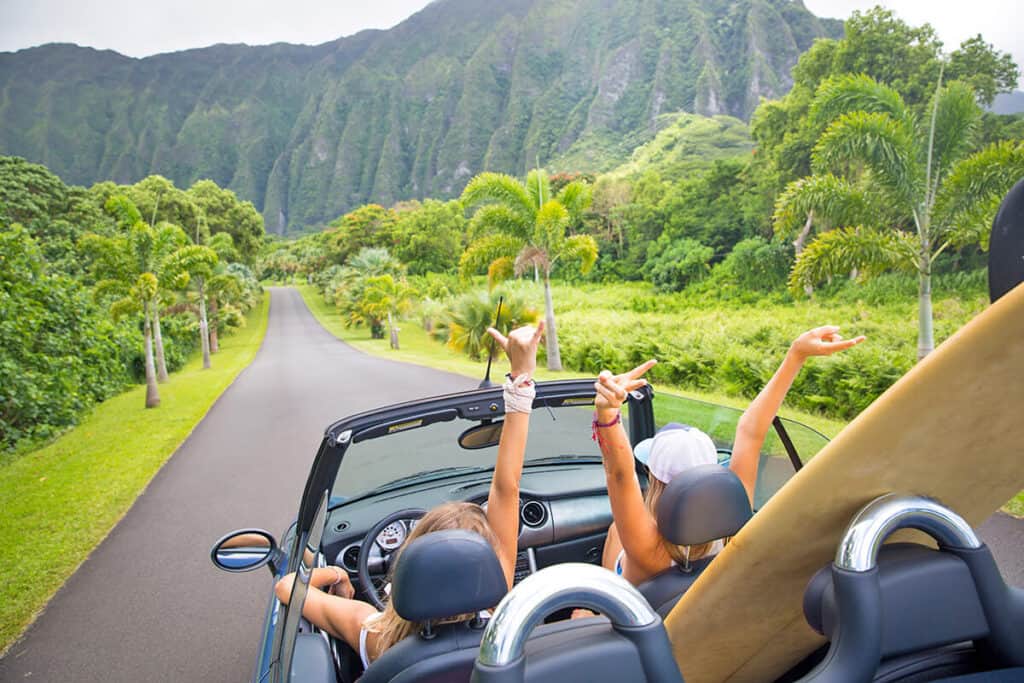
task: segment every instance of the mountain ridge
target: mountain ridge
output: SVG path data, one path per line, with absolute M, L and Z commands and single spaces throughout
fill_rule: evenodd
M 269 231 L 280 233 L 324 224 L 346 210 L 370 200 L 386 204 L 402 199 L 456 195 L 470 176 L 485 169 L 520 174 L 535 163 L 555 160 L 586 134 L 624 135 L 654 125 L 659 115 L 679 111 L 748 117 L 760 96 L 777 97 L 790 87 L 789 69 L 814 38 L 838 33 L 840 22 L 816 19 L 798 0 L 626 0 L 516 0 L 485 4 L 474 0 L 437 0 L 389 30 L 369 29 L 315 46 L 280 43 L 258 46 L 224 44 L 133 59 L 113 51 L 56 44 L 0 55 L 0 151 L 43 163 L 71 183 L 84 184 L 106 179 L 130 183 L 152 173 L 164 174 L 183 187 L 206 176 L 253 202 L 263 213 Z

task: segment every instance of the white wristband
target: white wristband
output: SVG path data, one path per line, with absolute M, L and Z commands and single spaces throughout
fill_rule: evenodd
M 535 387 L 528 374 L 521 374 L 514 379 L 507 379 L 503 386 L 503 397 L 506 414 L 514 412 L 529 414 L 532 410 L 532 404 L 536 394 Z

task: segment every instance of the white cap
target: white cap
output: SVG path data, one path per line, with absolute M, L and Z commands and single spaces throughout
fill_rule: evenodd
M 647 466 L 652 476 L 667 484 L 680 473 L 697 465 L 718 463 L 717 449 L 711 438 L 699 429 L 678 423 L 668 423 L 659 430 L 654 437 L 643 440 L 634 448 L 634 456 Z

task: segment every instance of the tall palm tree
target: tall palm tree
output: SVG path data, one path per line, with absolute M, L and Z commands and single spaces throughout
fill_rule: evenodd
M 931 285 L 932 268 L 936 258 L 947 249 L 983 242 L 1001 196 L 1024 174 L 1024 143 L 996 143 L 970 156 L 973 133 L 982 113 L 969 86 L 956 81 L 943 85 L 941 79 L 923 117 L 916 116 L 895 90 L 861 74 L 830 78 L 820 86 L 811 109 L 812 120 L 824 129 L 812 153 L 813 175 L 790 184 L 780 196 L 775 213 L 776 231 L 785 234 L 803 222 L 805 238 L 812 220 L 823 222 L 831 229 L 821 233 L 799 253 L 789 281 L 794 289 L 815 284 L 828 277 L 854 272 L 865 278 L 893 268 L 917 273 L 919 282 L 918 360 L 934 349 Z
M 550 283 L 551 272 L 560 263 L 574 262 L 584 274 L 592 267 L 597 257 L 597 244 L 590 235 L 567 235 L 568 228 L 581 224 L 582 215 L 591 202 L 590 186 L 578 181 L 569 182 L 553 198 L 547 173 L 542 169 L 535 169 L 528 174 L 525 184 L 506 174 L 482 173 L 472 179 L 463 191 L 461 202 L 468 208 L 479 206 L 469 222 L 469 233 L 474 240 L 460 259 L 460 270 L 464 275 L 485 270 L 497 259 L 514 257 L 515 273 L 521 274 L 530 270 L 544 277 L 547 367 L 552 370 L 562 370 Z
M 177 250 L 168 256 L 163 265 L 166 276 L 172 279 L 175 289 L 185 289 L 191 282 L 197 286 L 202 357 L 204 370 L 211 367 L 210 355 L 211 351 L 207 310 L 207 284 L 214 275 L 219 260 L 216 252 L 206 246 L 190 244 Z
M 145 223 L 135 206 L 123 196 L 115 195 L 108 199 L 104 208 L 118 220 L 123 234 L 112 237 L 86 233 L 80 242 L 82 250 L 91 260 L 91 269 L 97 281 L 94 291 L 97 298 L 111 300 L 110 311 L 115 319 L 130 313 L 142 312 L 146 385 L 146 408 L 157 407 L 160 401 L 157 384 L 158 378 L 157 362 L 154 356 L 154 322 L 157 318 L 161 293 L 161 281 L 157 274 L 168 249 L 180 240 L 180 229 L 164 223 L 155 228 Z M 162 349 L 158 345 L 157 352 L 162 357 Z

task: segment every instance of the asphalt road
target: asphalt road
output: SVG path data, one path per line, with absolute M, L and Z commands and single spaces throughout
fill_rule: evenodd
M 243 527 L 263 527 L 279 536 L 295 514 L 305 479 L 325 426 L 338 417 L 396 401 L 473 388 L 476 381 L 459 376 L 368 356 L 337 341 L 316 322 L 295 290 L 272 288 L 269 328 L 260 352 L 156 477 L 121 522 L 58 593 L 26 635 L 0 661 L 1 681 L 192 681 L 246 681 L 251 674 L 271 575 L 264 570 L 234 576 L 215 570 L 208 558 L 209 545 L 224 532 Z M 1024 521 L 997 514 L 979 531 L 994 550 L 1006 577 L 1024 587 Z
M 402 400 L 473 388 L 478 383 L 464 377 L 369 356 L 339 342 L 318 324 L 295 289 L 272 289 L 268 333 L 253 363 L 244 371 L 165 466 L 119 524 L 57 594 L 25 636 L 0 661 L 0 681 L 126 681 L 244 681 L 251 675 L 271 580 L 268 570 L 232 575 L 215 569 L 207 556 L 212 543 L 225 532 L 244 527 L 262 527 L 279 537 L 296 513 L 305 480 L 326 426 L 342 416 Z

